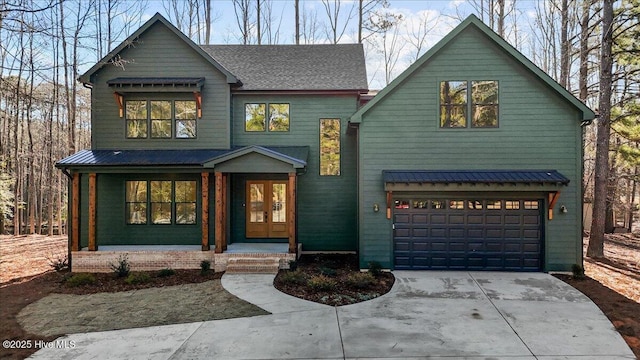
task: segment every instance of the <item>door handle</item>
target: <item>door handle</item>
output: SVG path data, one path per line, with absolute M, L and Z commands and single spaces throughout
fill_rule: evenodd
M 265 221 L 269 220 L 268 219 L 268 212 L 266 211 L 265 210 L 264 215 Z

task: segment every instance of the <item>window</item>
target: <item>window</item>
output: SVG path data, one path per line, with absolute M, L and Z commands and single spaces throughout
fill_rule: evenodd
M 269 132 L 285 132 L 289 131 L 289 104 L 269 104 Z
M 500 210 L 501 208 L 502 201 L 500 200 L 487 200 L 487 209 L 492 210 Z
M 250 132 L 263 132 L 267 130 L 270 132 L 288 132 L 290 124 L 290 115 L 289 113 L 290 105 L 286 103 L 272 103 L 267 105 L 266 103 L 249 103 L 245 105 L 245 131 Z M 268 127 L 267 124 L 267 118 L 268 120 Z
M 177 224 L 196 224 L 196 181 L 175 181 L 176 221 Z
M 394 201 L 395 207 L 395 209 L 409 209 L 409 202 L 406 200 L 396 200 Z
M 172 216 L 171 206 L 172 196 L 172 187 L 171 181 L 150 181 L 151 195 L 151 220 L 153 224 L 170 224 Z
M 449 209 L 463 209 L 465 208 L 464 205 L 465 202 L 461 200 L 453 200 L 449 201 Z
M 197 192 L 196 181 L 179 181 L 155 180 L 145 181 L 126 181 L 125 208 L 126 206 L 126 224 L 196 224 L 197 212 L 196 198 Z
M 340 176 L 340 150 L 340 119 L 320 119 L 320 175 L 333 176 Z
M 468 209 L 477 210 L 482 210 L 483 208 L 483 201 L 479 200 L 469 200 L 467 206 Z
M 537 210 L 539 207 L 539 202 L 537 201 L 524 201 L 524 209 L 535 210 Z
M 245 104 L 245 131 L 251 132 L 260 131 L 264 131 L 266 127 L 265 124 L 265 120 L 266 104 Z
M 150 138 L 157 139 L 168 139 L 172 138 L 172 126 L 175 119 L 175 138 L 183 139 L 196 137 L 196 120 L 197 116 L 196 101 L 178 100 L 174 101 L 168 100 L 128 100 L 125 105 L 126 113 L 126 137 L 132 139 L 148 138 L 149 125 L 150 123 Z
M 196 101 L 175 101 L 176 134 L 175 135 L 176 138 L 196 138 Z
M 442 81 L 440 84 L 440 128 L 447 128 L 485 128 L 498 127 L 498 81 Z
M 126 126 L 127 138 L 147 138 L 147 110 L 146 101 L 126 101 Z
M 126 181 L 125 199 L 126 215 L 126 224 L 145 224 L 147 221 L 147 181 Z
M 510 210 L 518 210 L 520 207 L 520 202 L 518 201 L 511 201 L 507 200 L 506 202 L 505 200 L 505 209 Z
M 151 138 L 171 138 L 172 117 L 171 116 L 171 101 L 150 101 L 151 111 Z

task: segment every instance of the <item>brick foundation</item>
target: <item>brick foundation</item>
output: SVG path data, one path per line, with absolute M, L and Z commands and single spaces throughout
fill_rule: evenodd
M 279 253 L 227 253 L 217 254 L 212 251 L 94 251 L 73 251 L 72 255 L 72 272 L 112 272 L 111 265 L 116 263 L 121 255 L 126 255 L 132 271 L 147 271 L 160 270 L 165 268 L 178 269 L 199 269 L 202 261 L 207 260 L 211 262 L 211 267 L 215 272 L 225 271 L 230 258 L 260 259 L 275 258 L 279 259 L 280 269 L 289 268 L 289 261 L 297 259 L 295 254 Z

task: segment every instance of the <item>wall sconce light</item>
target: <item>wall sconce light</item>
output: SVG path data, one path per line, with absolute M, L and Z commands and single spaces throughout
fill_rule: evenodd
M 379 209 L 379 204 L 375 203 L 373 205 L 373 211 L 377 213 L 378 211 L 379 213 L 380 207 Z
M 568 211 L 567 207 L 565 205 L 561 205 L 560 208 L 561 213 L 565 213 L 565 215 Z

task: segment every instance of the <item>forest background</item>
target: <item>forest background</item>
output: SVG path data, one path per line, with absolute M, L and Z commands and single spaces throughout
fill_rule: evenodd
M 602 234 L 617 231 L 633 231 L 637 216 L 640 149 L 640 0 L 500 0 L 406 1 L 382 0 L 160 0 L 156 1 L 106 0 L 0 0 L 0 234 L 62 234 L 66 232 L 68 178 L 53 166 L 56 161 L 90 146 L 91 133 L 90 110 L 90 91 L 76 81 L 77 77 L 100 60 L 158 11 L 196 43 L 283 44 L 362 43 L 365 49 L 370 89 L 380 89 L 391 81 L 468 15 L 473 13 L 559 83 L 597 112 L 595 124 L 583 124 L 584 162 L 584 201 L 590 215 L 585 217 L 585 232 L 591 232 L 589 252 L 591 256 L 602 257 Z

